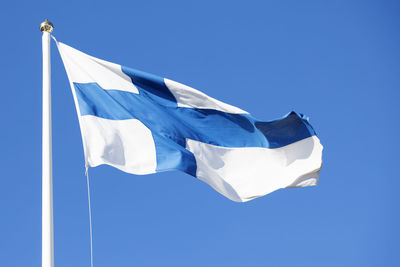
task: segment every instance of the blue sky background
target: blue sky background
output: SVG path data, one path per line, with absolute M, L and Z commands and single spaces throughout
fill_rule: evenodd
M 105 165 L 91 169 L 94 239 L 94 266 L 175 266 L 400 266 L 400 225 L 399 125 L 398 114 L 400 95 L 400 5 L 398 1 L 198 1 L 116 1 L 9 1 L 2 3 L 0 13 L 2 36 L 0 44 L 1 63 L 0 67 L 2 95 L 0 99 L 2 152 L 0 158 L 0 266 L 41 266 L 41 36 L 39 25 L 46 17 L 55 24 L 54 34 L 57 39 L 82 51 L 103 59 L 163 76 L 190 85 L 218 99 L 246 110 L 259 119 L 272 120 L 294 110 L 308 115 L 324 146 L 323 167 L 318 187 L 280 190 L 264 197 L 245 203 L 236 203 L 227 199 L 199 180 L 177 171 L 144 176 L 129 175 Z M 89 229 L 83 152 L 77 118 L 66 74 L 57 50 L 52 42 L 53 137 L 55 266 L 90 266 Z

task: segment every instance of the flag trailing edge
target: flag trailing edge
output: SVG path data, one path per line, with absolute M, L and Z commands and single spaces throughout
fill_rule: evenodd
M 172 170 L 179 170 L 198 178 L 208 184 L 221 194 L 234 201 L 243 202 L 265 195 L 280 188 L 313 186 L 317 184 L 322 163 L 322 146 L 307 118 L 293 111 L 281 119 L 267 122 L 259 121 L 245 111 L 217 100 L 195 89 L 177 82 L 99 59 L 86 54 L 60 42 L 56 42 L 70 82 L 81 130 L 86 166 L 91 168 L 105 163 L 131 174 L 147 174 Z

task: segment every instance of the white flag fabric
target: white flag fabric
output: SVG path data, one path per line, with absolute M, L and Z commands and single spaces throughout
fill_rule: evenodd
M 197 90 L 177 82 L 99 59 L 88 55 L 62 43 L 57 44 L 70 81 L 79 120 L 87 166 L 91 167 L 106 164 L 132 174 L 146 174 L 174 170 L 182 171 L 207 183 L 220 193 L 234 201 L 244 202 L 264 195 L 281 188 L 311 186 L 317 184 L 322 162 L 322 146 L 313 128 L 302 114 L 291 112 L 281 119 L 266 122 L 257 120 L 245 111 L 212 98 Z

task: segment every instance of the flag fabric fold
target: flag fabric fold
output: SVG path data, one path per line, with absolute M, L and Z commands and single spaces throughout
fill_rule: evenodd
M 99 59 L 88 55 L 57 41 L 58 47 L 70 82 L 80 124 L 86 163 L 90 167 L 106 164 L 132 174 L 147 174 L 172 170 L 179 170 L 198 178 L 211 186 L 217 191 L 232 200 L 242 202 L 264 195 L 281 188 L 317 185 L 319 172 L 322 162 L 322 146 L 307 118 L 297 112 L 291 112 L 283 118 L 272 121 L 259 121 L 245 111 L 217 100 L 195 89 L 177 82 Z

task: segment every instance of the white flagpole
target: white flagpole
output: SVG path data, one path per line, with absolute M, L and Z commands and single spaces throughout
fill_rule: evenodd
M 53 228 L 53 196 L 52 173 L 52 147 L 51 112 L 51 73 L 50 50 L 50 34 L 53 29 L 53 24 L 47 20 L 40 24 L 40 29 L 43 33 L 42 38 L 43 68 L 43 80 L 42 125 L 42 267 L 54 267 L 54 251 Z

